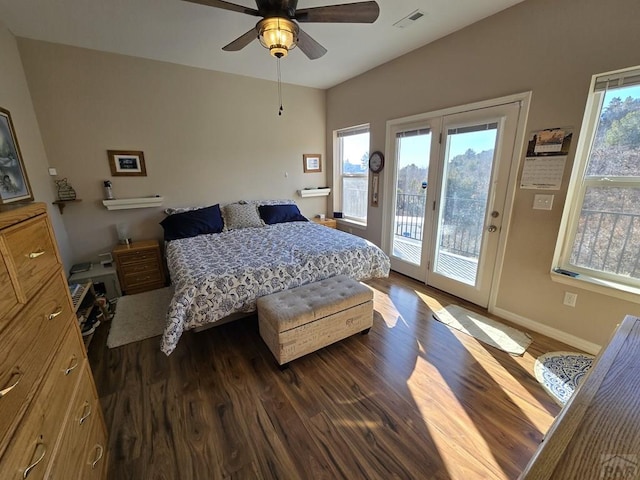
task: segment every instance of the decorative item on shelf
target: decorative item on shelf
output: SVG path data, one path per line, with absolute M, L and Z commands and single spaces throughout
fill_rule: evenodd
M 14 132 L 14 128 L 9 111 L 0 107 L 0 204 L 8 203 L 27 200 L 33 200 L 33 197 L 17 139 Z
M 76 193 L 72 186 L 68 182 L 66 178 L 60 180 L 56 180 L 55 183 L 57 187 L 57 192 L 58 200 L 63 201 L 71 201 L 76 200 Z
M 119 243 L 123 245 L 128 245 L 132 243 L 132 241 L 129 230 L 129 224 L 125 223 L 117 223 L 116 227 Z
M 108 180 L 107 180 L 103 182 L 105 198 L 105 200 L 110 200 L 114 199 L 113 193 L 112 190 L 112 182 Z

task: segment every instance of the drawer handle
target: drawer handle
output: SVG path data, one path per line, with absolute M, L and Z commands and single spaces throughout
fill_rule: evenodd
M 74 369 L 78 367 L 79 363 L 79 362 L 75 354 L 73 354 L 70 361 L 73 364 L 64 370 L 64 374 L 65 376 L 70 374 Z
M 46 445 L 41 441 L 36 444 L 36 448 L 34 452 L 34 457 L 36 456 L 39 448 L 42 448 L 42 452 L 38 458 L 24 470 L 23 475 L 23 479 L 26 479 L 30 473 L 44 458 L 46 454 Z
M 28 256 L 29 259 L 34 259 L 44 254 L 45 254 L 45 250 L 41 250 L 43 249 L 40 250 L 36 252 L 29 253 Z
M 14 377 L 13 376 L 17 375 L 17 378 L 15 382 L 11 385 L 2 390 L 0 390 L 0 398 L 1 398 L 5 396 L 11 391 L 19 384 L 21 377 L 21 376 L 20 372 L 17 372 L 12 375 L 12 379 Z
M 102 458 L 104 453 L 104 448 L 100 444 L 96 444 L 95 446 L 97 455 L 95 459 L 93 460 L 91 464 L 91 468 L 94 469 L 98 463 Z
M 85 421 L 91 414 L 91 407 L 89 403 L 90 402 L 85 401 L 83 405 L 83 414 L 79 420 L 79 424 L 82 425 Z
M 60 315 L 63 311 L 63 307 L 61 306 L 59 306 L 57 310 L 54 312 L 48 315 L 48 319 L 51 320 L 55 318 Z

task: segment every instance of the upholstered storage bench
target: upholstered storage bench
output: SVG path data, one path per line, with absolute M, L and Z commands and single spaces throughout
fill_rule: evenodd
M 268 346 L 279 364 L 283 365 L 293 360 L 359 332 L 367 333 L 373 322 L 373 292 L 366 286 L 344 275 L 341 275 L 310 284 L 258 298 L 257 303 L 260 335 Z

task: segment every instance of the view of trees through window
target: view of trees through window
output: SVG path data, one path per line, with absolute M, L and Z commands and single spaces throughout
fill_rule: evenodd
M 574 266 L 640 280 L 640 85 L 609 90 L 604 94 L 597 127 L 589 156 L 584 179 L 584 195 L 571 254 L 570 263 Z
M 451 252 L 466 256 L 475 257 L 479 254 L 487 197 L 492 168 L 494 149 L 477 151 L 469 147 L 465 152 L 452 157 L 447 168 L 445 207 L 442 220 L 445 230 L 441 238 L 441 246 Z M 427 180 L 428 169 L 412 164 L 399 168 L 397 188 L 397 211 L 409 217 L 423 217 L 427 190 L 422 188 L 422 182 Z M 422 239 L 422 228 L 420 228 L 418 239 Z M 493 134 L 495 142 L 495 130 Z
M 369 142 L 369 134 L 368 127 L 359 127 L 338 132 L 338 137 L 342 179 L 342 209 L 344 217 L 366 222 L 367 214 L 368 174 Z

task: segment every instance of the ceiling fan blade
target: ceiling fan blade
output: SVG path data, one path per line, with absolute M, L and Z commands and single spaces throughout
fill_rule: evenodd
M 300 49 L 309 59 L 314 60 L 319 58 L 323 56 L 327 51 L 324 47 L 315 40 L 305 32 L 301 29 L 299 29 L 298 36 L 297 45 Z
M 258 34 L 254 27 L 252 29 L 228 44 L 221 49 L 227 51 L 238 51 L 244 48 L 254 40 L 258 38 Z
M 236 12 L 243 13 L 254 16 L 261 16 L 257 10 L 221 0 L 182 0 L 189 2 L 202 5 L 214 7 Z
M 380 9 L 376 1 L 365 1 L 365 2 L 317 7 L 297 10 L 294 19 L 300 22 L 317 22 L 340 23 L 373 23 L 378 18 Z

